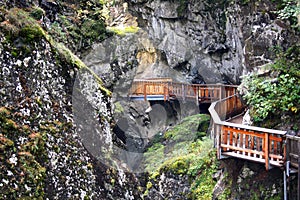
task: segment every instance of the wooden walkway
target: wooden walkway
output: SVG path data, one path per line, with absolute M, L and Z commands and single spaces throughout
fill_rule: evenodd
M 204 85 L 196 84 L 190 84 L 174 82 L 169 78 L 152 78 L 154 79 L 140 80 L 138 79 L 134 80 L 129 92 L 130 99 L 135 100 L 163 100 L 165 101 L 174 99 L 189 100 L 193 100 L 197 103 L 210 103 L 228 96 L 234 95 L 237 91 L 237 86 L 216 84 L 208 84 Z
M 289 136 L 286 131 L 276 130 L 252 126 L 249 126 L 231 122 L 229 120 L 241 114 L 245 111 L 245 106 L 242 102 L 237 93 L 237 86 L 217 84 L 205 84 L 205 85 L 181 83 L 173 82 L 171 78 L 154 78 L 156 79 L 138 80 L 134 80 L 131 88 L 129 92 L 129 97 L 133 100 L 162 100 L 167 101 L 176 99 L 191 100 L 195 101 L 197 104 L 202 103 L 211 103 L 209 110 L 212 117 L 212 135 L 217 152 L 218 159 L 233 157 L 261 163 L 264 163 L 267 171 L 274 166 L 284 168 L 286 163 L 295 169 L 299 169 L 300 137 L 294 136 Z

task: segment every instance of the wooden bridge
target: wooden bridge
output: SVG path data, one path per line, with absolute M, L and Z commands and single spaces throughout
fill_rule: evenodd
M 150 79 L 143 80 L 135 79 L 129 92 L 129 97 L 133 100 L 149 100 L 147 101 L 156 100 L 164 100 L 164 101 L 177 99 L 186 100 L 193 100 L 197 103 L 210 103 L 221 99 L 227 96 L 234 95 L 237 91 L 237 86 L 216 84 L 207 84 L 203 85 L 197 84 L 189 84 L 183 83 L 173 82 L 171 78 L 154 78 Z
M 209 109 L 212 119 L 212 126 L 211 135 L 214 140 L 215 147 L 217 148 L 217 155 L 218 159 L 233 157 L 261 163 L 265 165 L 266 171 L 273 167 L 279 167 L 285 170 L 285 181 L 287 174 L 300 171 L 299 165 L 300 161 L 300 137 L 288 135 L 286 131 L 276 130 L 239 124 L 231 122 L 236 118 L 243 115 L 246 107 L 242 102 L 237 92 L 237 86 L 232 85 L 212 84 L 190 84 L 173 82 L 171 78 L 155 78 L 157 79 L 138 80 L 134 80 L 131 88 L 129 92 L 129 97 L 134 100 L 162 100 L 167 101 L 177 99 L 196 101 L 197 105 L 203 103 L 211 103 Z M 300 179 L 298 175 L 298 187 L 300 186 Z M 297 189 L 299 194 L 300 189 Z M 298 200 L 300 197 L 298 193 Z

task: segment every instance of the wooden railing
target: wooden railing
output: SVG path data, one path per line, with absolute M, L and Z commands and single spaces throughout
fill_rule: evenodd
M 264 163 L 267 170 L 272 166 L 284 166 L 286 146 L 284 145 L 285 137 L 285 131 L 276 130 L 244 125 L 227 122 L 228 119 L 242 112 L 244 107 L 240 99 L 237 95 L 234 95 L 213 103 L 210 107 L 209 110 L 213 120 L 212 129 L 215 140 L 215 144 L 218 150 L 217 155 L 219 159 L 228 156 L 240 158 L 258 162 Z
M 294 136 L 287 134 L 286 137 L 286 160 L 290 162 L 291 167 L 298 168 L 299 170 L 300 154 L 300 137 L 298 136 Z
M 197 84 L 190 84 L 174 82 L 169 78 L 161 78 L 157 79 L 139 80 L 134 80 L 131 87 L 129 94 L 130 97 L 135 96 L 143 96 L 146 101 L 147 97 L 151 95 L 162 95 L 164 100 L 168 100 L 173 98 L 186 100 L 187 99 L 195 99 L 196 103 L 203 102 L 208 102 L 210 103 L 228 96 L 235 94 L 237 90 L 237 86 L 216 84 L 207 84 L 203 85 Z
M 217 157 L 220 159 L 226 157 L 235 157 L 262 163 L 264 163 L 267 170 L 272 166 L 277 166 L 282 167 L 285 161 L 289 161 L 292 166 L 297 168 L 299 167 L 300 137 L 286 135 L 286 131 L 282 131 L 228 122 L 229 120 L 244 113 L 245 107 L 237 94 L 237 86 L 216 84 L 204 84 L 206 85 L 179 83 L 174 82 L 169 78 L 158 78 L 146 80 L 134 80 L 131 88 L 129 92 L 129 96 L 142 96 L 144 100 L 153 95 L 161 95 L 165 101 L 172 99 L 195 99 L 197 103 L 202 102 L 207 102 L 212 103 L 209 109 L 212 119 L 212 138 L 214 138 L 214 143 L 217 150 Z

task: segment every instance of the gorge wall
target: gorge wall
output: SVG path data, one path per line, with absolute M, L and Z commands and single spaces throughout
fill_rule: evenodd
M 168 66 L 182 73 L 188 81 L 197 82 L 218 83 L 218 82 L 239 84 L 240 80 L 239 77 L 252 70 L 254 68 L 272 62 L 274 58 L 274 51 L 271 50 L 278 47 L 285 49 L 292 44 L 299 40 L 286 22 L 278 19 L 276 13 L 278 3 L 273 1 L 191 1 L 137 0 L 126 0 L 129 4 L 129 11 L 137 18 L 140 27 L 146 31 L 155 48 L 162 54 Z
M 164 192 L 180 198 L 180 192 L 189 192 L 189 181 L 187 176 L 181 180 L 181 171 L 175 176 L 169 171 L 158 176 L 161 180 L 154 180 L 153 185 L 158 187 L 163 184 L 161 190 L 155 187 L 147 188 L 148 174 L 144 172 L 142 161 L 145 149 L 154 135 L 164 133 L 186 116 L 200 112 L 195 105 L 183 102 L 168 104 L 141 102 L 129 102 L 127 98 L 127 90 L 130 86 L 133 78 L 171 77 L 176 81 L 191 83 L 239 83 L 239 76 L 259 66 L 273 61 L 275 54 L 271 49 L 278 46 L 284 49 L 300 40 L 297 33 L 291 29 L 287 21 L 278 20 L 275 13 L 276 5 L 273 1 L 190 1 L 136 0 L 116 1 L 108 8 L 110 17 L 115 13 L 114 18 L 108 20 L 112 27 L 120 25 L 139 27 L 137 32 L 118 35 L 106 29 L 103 14 L 103 2 L 92 0 L 31 0 L 9 1 L 0 1 L 0 175 L 0 199 L 33 198 L 66 199 L 142 199 L 145 189 L 149 189 L 149 199 L 160 199 L 166 195 L 159 193 Z M 256 170 L 259 166 L 245 167 L 239 166 L 240 176 L 236 175 L 236 182 L 240 183 L 247 179 L 243 187 L 235 188 L 237 192 L 252 189 L 245 185 L 257 175 Z M 280 186 L 274 183 L 281 179 L 276 176 L 276 180 L 272 180 L 267 194 L 262 192 L 261 197 L 265 198 L 279 194 Z M 213 179 L 221 179 L 214 195 L 218 199 L 218 188 L 233 187 L 237 185 L 223 184 L 222 180 L 229 181 L 220 174 Z M 187 127 L 202 129 L 197 119 Z M 193 159 L 198 153 L 197 148 L 203 146 L 199 142 L 194 149 Z M 177 184 L 175 189 L 184 186 L 182 191 L 174 190 L 173 184 Z M 205 130 L 201 130 L 201 135 L 194 138 L 205 137 Z M 177 139 L 186 138 L 183 131 Z M 240 194 L 239 199 L 245 198 L 249 194 Z M 193 171 L 195 177 L 199 173 L 196 167 Z M 170 135 L 167 141 L 175 145 Z M 211 166 L 211 161 L 206 156 L 206 162 Z M 255 184 L 256 190 L 260 189 L 261 184 Z M 190 148 L 178 146 L 181 151 Z M 268 173 L 262 173 L 260 177 L 265 177 Z M 115 127 L 119 127 L 121 131 L 117 132 Z M 128 133 L 125 138 L 122 131 Z

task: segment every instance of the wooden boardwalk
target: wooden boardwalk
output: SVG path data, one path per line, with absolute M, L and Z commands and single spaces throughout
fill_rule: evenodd
M 193 100 L 197 103 L 210 103 L 228 96 L 234 95 L 237 91 L 237 86 L 216 84 L 207 84 L 203 85 L 197 84 L 190 84 L 174 82 L 169 78 L 157 78 L 153 79 L 142 80 L 138 79 L 134 80 L 129 93 L 129 97 L 133 100 L 163 100 L 165 101 L 174 99 L 189 100 Z
M 217 84 L 206 84 L 204 85 L 173 82 L 171 78 L 154 78 L 156 79 L 134 80 L 131 88 L 129 92 L 129 97 L 133 100 L 162 100 L 167 101 L 177 99 L 190 100 L 194 101 L 198 104 L 205 103 L 211 103 L 209 110 L 212 117 L 212 135 L 217 152 L 218 159 L 233 157 L 261 163 L 265 163 L 266 171 L 273 167 L 279 167 L 284 168 L 287 162 L 291 168 L 299 169 L 300 137 L 288 135 L 286 131 L 276 130 L 252 126 L 244 125 L 237 123 L 230 122 L 230 120 L 241 114 L 245 111 L 245 106 L 242 102 L 237 93 L 237 86 Z

